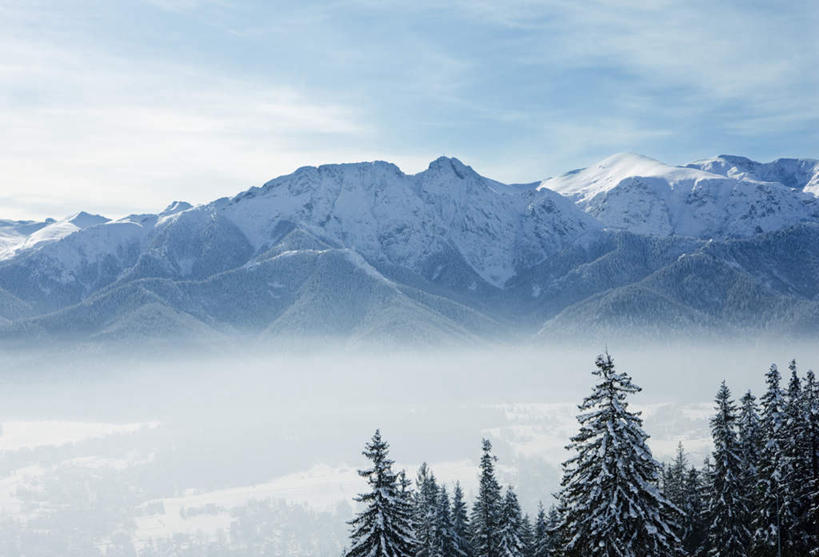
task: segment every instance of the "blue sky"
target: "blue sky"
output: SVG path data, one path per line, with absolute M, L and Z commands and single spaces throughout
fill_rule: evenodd
M 152 0 L 92 1 L 0 0 L 0 174 L 0 218 L 58 217 L 83 209 L 116 216 L 132 211 L 157 211 L 173 199 L 203 202 L 234 193 L 306 164 L 384 159 L 414 173 L 440 154 L 458 157 L 483 174 L 507 182 L 534 181 L 592 163 L 615 152 L 632 150 L 676 165 L 721 153 L 742 154 L 762 161 L 784 156 L 819 158 L 819 4 L 813 0 L 765 1 L 656 0 L 438 1 L 230 2 L 226 0 Z

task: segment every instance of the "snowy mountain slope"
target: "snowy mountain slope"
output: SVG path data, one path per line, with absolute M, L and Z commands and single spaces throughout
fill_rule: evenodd
M 781 158 L 768 163 L 762 163 L 754 161 L 745 157 L 729 155 L 721 155 L 714 158 L 696 161 L 685 166 L 699 169 L 709 172 L 742 180 L 747 179 L 760 181 L 780 183 L 788 187 L 810 193 L 819 197 L 819 160 L 807 159 Z
M 15 255 L 0 262 L 0 286 L 41 312 L 52 311 L 77 302 L 114 281 L 123 270 L 135 264 L 156 219 L 153 215 L 123 219 L 76 230 L 61 238 L 41 243 L 20 251 Z
M 420 271 L 428 259 L 453 247 L 487 283 L 499 286 L 514 275 L 519 267 L 539 261 L 568 244 L 599 232 L 599 224 L 573 207 L 561 197 L 550 191 L 518 190 L 482 177 L 456 159 L 440 158 L 430 164 L 428 170 L 412 176 L 405 175 L 394 165 L 382 162 L 302 168 L 290 175 L 281 177 L 223 203 L 219 210 L 244 233 L 256 251 L 265 250 L 274 238 L 276 228 L 281 221 L 296 222 L 319 238 L 354 249 L 370 260 Z
M 107 331 L 110 332 L 130 330 L 135 332 L 141 329 L 142 335 L 159 338 L 172 331 L 176 335 L 188 333 L 193 322 L 163 302 L 163 300 L 151 292 L 135 284 L 111 290 L 103 295 L 94 295 L 83 303 L 37 317 L 19 320 L 5 326 L 3 332 L 5 337 L 20 340 L 52 336 L 79 339 L 93 338 Z M 151 313 L 149 326 L 141 325 L 139 317 Z M 177 327 L 178 322 L 184 322 L 184 327 Z
M 30 305 L 4 290 L 0 289 L 0 322 L 4 321 L 9 322 L 19 319 L 31 316 L 35 313 Z
M 291 251 L 201 280 L 142 279 L 107 288 L 81 303 L 53 313 L 7 325 L 4 334 L 15 339 L 25 335 L 55 334 L 59 336 L 114 339 L 137 333 L 142 338 L 164 338 L 176 330 L 201 336 L 233 333 L 311 337 L 328 335 L 350 339 L 376 338 L 428 343 L 445 339 L 466 341 L 486 334 L 497 327 L 497 322 L 467 307 L 391 282 L 363 260 L 360 255 L 345 249 L 313 250 Z
M 718 259 L 725 261 L 742 269 L 761 283 L 780 293 L 810 300 L 819 300 L 819 225 L 802 225 L 751 238 L 720 243 L 712 242 L 705 245 L 702 251 Z
M 819 201 L 813 196 L 777 183 L 722 176 L 694 168 L 669 166 L 649 158 L 632 154 L 617 154 L 593 166 L 543 181 L 540 187 L 551 189 L 571 198 L 582 208 L 609 228 L 641 234 L 690 236 L 703 239 L 741 237 L 776 230 L 802 222 L 819 222 Z
M 18 246 L 22 245 L 30 235 L 56 221 L 49 219 L 45 221 L 26 221 L 0 220 L 0 257 L 8 257 L 13 255 Z
M 99 215 L 93 215 L 85 212 L 81 212 L 61 220 L 48 219 L 39 222 L 33 221 L 12 221 L 6 220 L 0 221 L 0 259 L 11 257 L 19 251 L 32 248 L 47 243 L 57 241 L 75 232 L 89 227 L 108 222 L 108 219 Z
M 293 222 L 322 244 L 353 249 L 371 262 L 401 268 L 432 278 L 440 265 L 431 268 L 430 262 L 455 253 L 484 281 L 498 288 L 521 268 L 542 260 L 569 244 L 586 241 L 602 231 L 600 225 L 554 192 L 513 189 L 482 177 L 455 159 L 441 158 L 419 175 L 405 175 L 394 165 L 378 162 L 304 168 L 228 199 L 196 207 L 176 204 L 157 215 L 136 215 L 79 229 L 58 240 L 34 245 L 0 261 L 0 287 L 48 312 L 80 301 L 103 286 L 141 278 L 158 277 L 181 279 L 202 278 L 239 266 L 270 249 Z M 41 232 L 59 223 L 43 227 Z
M 771 268 L 759 269 L 756 264 L 761 260 L 775 260 L 777 248 L 800 236 L 807 241 L 814 258 L 818 247 L 819 230 L 814 227 L 798 227 L 781 233 L 772 233 L 763 237 L 720 244 L 711 241 L 698 249 L 680 256 L 675 261 L 658 269 L 640 281 L 599 293 L 566 308 L 553 318 L 547 321 L 539 334 L 545 337 L 582 331 L 602 333 L 616 336 L 622 333 L 658 334 L 672 330 L 705 333 L 718 331 L 724 335 L 751 333 L 797 334 L 816 331 L 819 324 L 819 300 L 793 291 L 786 280 L 770 281 Z M 785 270 L 781 276 L 795 276 L 802 280 L 802 273 Z M 816 275 L 815 260 L 805 273 Z M 748 253 L 755 250 L 756 256 L 739 263 Z M 790 267 L 797 267 L 800 263 L 792 262 Z
M 815 308 L 819 294 L 819 200 L 797 187 L 746 176 L 726 176 L 696 168 L 671 167 L 639 155 L 616 155 L 592 167 L 538 183 L 508 186 L 484 177 L 456 159 L 441 157 L 419 174 L 409 175 L 386 161 L 306 167 L 235 196 L 196 206 L 176 201 L 158 214 L 131 215 L 114 221 L 84 213 L 59 221 L 0 221 L 0 339 L 53 335 L 95 339 L 168 338 L 175 334 L 208 337 L 237 334 L 260 337 L 339 336 L 353 343 L 378 338 L 419 342 L 527 336 L 539 330 L 593 330 L 614 325 L 630 328 L 791 330 L 798 321 L 806 334 L 819 331 Z M 760 313 L 770 314 L 767 327 L 758 326 Z
M 332 250 L 318 255 L 315 270 L 305 282 L 301 284 L 293 303 L 268 326 L 264 333 L 279 336 L 338 336 L 340 331 L 344 331 L 343 336 L 359 341 L 376 339 L 402 343 L 437 343 L 443 340 L 471 341 L 477 338 L 476 333 L 486 334 L 497 324 L 476 312 L 447 301 L 429 296 L 416 296 L 387 279 L 367 263 L 356 252 Z
M 704 243 L 690 238 L 641 236 L 625 232 L 618 232 L 612 234 L 593 251 L 583 254 L 575 254 L 568 262 L 550 261 L 535 267 L 515 279 L 511 288 L 516 294 L 521 303 L 516 309 L 517 314 L 540 324 L 554 316 L 568 306 L 587 299 L 600 293 L 638 282 L 653 272 L 675 261 L 680 255 L 694 251 Z

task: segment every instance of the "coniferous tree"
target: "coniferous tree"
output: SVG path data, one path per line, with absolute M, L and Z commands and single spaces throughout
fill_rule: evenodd
M 715 400 L 717 413 L 711 420 L 714 466 L 711 478 L 711 494 L 708 510 L 709 522 L 710 555 L 717 557 L 744 557 L 748 555 L 751 536 L 745 521 L 749 513 L 742 483 L 742 464 L 736 430 L 736 407 L 730 396 L 730 391 L 723 380 Z
M 556 557 L 565 555 L 564 549 L 566 544 L 563 538 L 561 529 L 562 519 L 560 511 L 556 505 L 551 505 L 546 517 L 547 531 L 547 535 L 546 540 L 541 557 Z
M 819 385 L 813 371 L 809 370 L 806 375 L 806 382 L 803 390 L 804 406 L 806 416 L 807 446 L 810 475 L 808 490 L 809 523 L 812 527 L 811 531 L 812 543 L 815 547 L 819 547 Z
M 463 491 L 459 482 L 456 482 L 453 498 L 452 507 L 452 516 L 453 532 L 455 540 L 460 552 L 467 557 L 471 557 L 473 554 L 470 541 L 470 526 L 468 516 L 467 504 L 464 499 Z
M 783 527 L 783 546 L 790 555 L 807 555 L 812 548 L 813 526 L 810 522 L 811 516 L 809 501 L 810 497 L 810 486 L 808 480 L 811 476 L 810 445 L 808 426 L 808 418 L 804 403 L 805 402 L 795 360 L 791 360 L 789 367 L 791 374 L 784 409 L 783 438 L 783 514 L 787 519 L 788 532 Z
M 591 373 L 600 379 L 580 406 L 580 430 L 567 448 L 575 453 L 564 465 L 564 475 L 560 492 L 561 530 L 566 541 L 566 553 L 571 556 L 601 555 L 631 557 L 679 554 L 682 550 L 675 529 L 677 511 L 657 489 L 659 464 L 654 460 L 646 443 L 648 437 L 642 428 L 642 420 L 638 413 L 629 410 L 627 396 L 640 391 L 627 373 L 618 373 L 610 356 L 606 353 L 596 359 L 597 369 Z
M 534 521 L 533 534 L 533 557 L 549 557 L 549 528 L 547 523 L 546 514 L 543 504 L 539 501 L 538 508 L 538 512 Z
M 784 479 L 783 456 L 784 436 L 784 399 L 780 384 L 781 379 L 777 366 L 772 364 L 765 376 L 767 389 L 760 400 L 761 410 L 761 424 L 764 443 L 759 460 L 759 481 L 756 492 L 758 507 L 753 525 L 755 553 L 762 555 L 775 555 L 777 548 L 781 543 L 780 537 L 784 532 L 783 526 L 787 523 L 782 514 L 783 497 L 781 492 Z
M 483 452 L 480 463 L 480 479 L 477 498 L 472 509 L 471 522 L 472 546 L 474 557 L 499 557 L 500 543 L 500 525 L 503 501 L 500 486 L 495 476 L 494 466 L 495 458 L 492 454 L 492 446 L 489 440 L 483 439 Z
M 524 513 L 520 531 L 520 537 L 524 547 L 524 557 L 534 557 L 535 549 L 535 543 L 534 532 L 532 522 L 528 514 Z
M 701 473 L 699 475 L 699 499 L 702 504 L 703 512 L 702 516 L 703 520 L 703 530 L 704 534 L 702 542 L 697 551 L 697 555 L 709 555 L 710 551 L 709 531 L 708 529 L 710 525 L 708 515 L 708 507 L 712 491 L 712 485 L 711 480 L 713 476 L 714 468 L 710 455 L 706 455 L 703 464 Z
M 682 443 L 679 441 L 675 459 L 668 465 L 664 467 L 663 474 L 663 495 L 673 504 L 679 509 L 683 508 L 685 501 L 685 482 L 687 470 L 687 461 Z
M 742 466 L 742 479 L 741 484 L 744 498 L 747 502 L 748 514 L 742 521 L 752 529 L 755 517 L 760 513 L 756 495 L 756 487 L 759 483 L 759 464 L 764 445 L 763 432 L 755 397 L 749 389 L 743 396 L 740 402 L 738 425 L 738 434 L 739 450 Z
M 663 493 L 668 500 L 680 510 L 679 536 L 686 554 L 691 555 L 705 554 L 702 543 L 707 535 L 706 501 L 703 500 L 703 491 L 708 491 L 708 487 L 703 488 L 701 484 L 700 472 L 693 466 L 689 466 L 682 443 L 679 442 L 675 459 L 663 469 Z
M 707 555 L 707 543 L 708 527 L 706 515 L 706 502 L 703 497 L 704 482 L 701 478 L 702 474 L 693 466 L 688 469 L 684 483 L 685 501 L 681 509 L 683 516 L 681 529 L 683 533 L 682 543 L 686 554 L 692 557 Z
M 499 557 L 525 557 L 525 544 L 521 536 L 523 528 L 523 519 L 521 509 L 516 495 L 511 487 L 508 487 L 503 501 L 501 515 L 500 526 Z
M 433 474 L 429 469 L 426 463 L 422 463 L 417 473 L 415 499 L 413 515 L 413 521 L 415 536 L 417 542 L 416 551 L 416 557 L 433 557 L 437 543 L 436 520 L 438 509 L 438 504 L 437 500 L 439 493 L 437 482 Z
M 363 453 L 372 463 L 370 467 L 358 472 L 360 476 L 367 479 L 370 491 L 355 498 L 356 502 L 362 503 L 365 507 L 351 522 L 351 548 L 346 552 L 346 557 L 412 557 L 415 552 L 415 539 L 412 527 L 411 510 L 399 485 L 398 476 L 392 470 L 393 461 L 388 458 L 389 446 L 381 437 L 380 431 L 377 429 L 370 442 L 366 444 Z
M 437 497 L 437 508 L 435 524 L 435 550 L 433 554 L 434 557 L 466 557 L 466 554 L 459 544 L 454 528 L 448 493 L 445 486 L 442 486 Z

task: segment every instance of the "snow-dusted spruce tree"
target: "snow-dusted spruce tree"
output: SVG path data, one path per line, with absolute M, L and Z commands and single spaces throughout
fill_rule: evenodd
M 524 557 L 534 557 L 535 549 L 535 544 L 534 531 L 531 519 L 527 513 L 523 513 L 522 522 L 520 530 L 520 537 L 524 547 Z
M 525 552 L 526 548 L 524 542 L 521 537 L 523 526 L 523 519 L 521 509 L 516 494 L 512 488 L 508 487 L 503 501 L 501 515 L 500 524 L 499 549 L 498 553 L 499 557 L 525 557 Z
M 460 544 L 453 525 L 449 496 L 445 486 L 442 486 L 437 497 L 437 506 L 435 522 L 435 527 L 436 535 L 435 540 L 434 557 L 468 557 Z
M 709 504 L 712 485 L 711 479 L 713 475 L 714 468 L 710 455 L 706 455 L 699 477 L 699 499 L 702 504 L 703 511 L 702 515 L 703 535 L 702 542 L 698 547 L 695 555 L 700 556 L 709 555 L 710 550 L 709 533 L 708 529 L 709 525 L 707 509 Z
M 436 523 L 438 488 L 436 480 L 426 463 L 422 463 L 417 474 L 413 518 L 414 531 L 417 542 L 416 551 L 416 557 L 433 557 L 436 544 Z
M 753 528 L 754 517 L 758 515 L 759 508 L 756 496 L 756 487 L 759 482 L 759 462 L 764 444 L 762 428 L 755 396 L 749 390 L 743 396 L 740 402 L 738 425 L 738 436 L 740 457 L 742 462 L 742 479 L 741 484 L 744 496 L 748 504 L 749 515 L 744 518 L 743 522 Z
M 642 428 L 642 421 L 638 412 L 629 411 L 627 396 L 640 391 L 628 374 L 616 372 L 611 356 L 607 353 L 598 357 L 593 375 L 599 378 L 591 393 L 579 407 L 582 413 L 577 418 L 581 428 L 567 448 L 575 454 L 563 464 L 564 472 L 560 490 L 561 529 L 565 543 L 565 553 L 570 556 L 616 556 L 620 557 L 669 556 L 681 554 L 682 550 L 675 530 L 678 511 L 662 495 L 657 487 L 659 468 L 646 443 L 648 437 Z
M 810 452 L 810 444 L 808 428 L 808 417 L 805 407 L 801 384 L 795 360 L 789 364 L 790 378 L 787 394 L 785 398 L 783 432 L 783 471 L 784 487 L 783 492 L 784 508 L 790 521 L 788 535 L 783 537 L 784 544 L 791 555 L 806 555 L 814 548 L 812 532 L 813 526 L 810 521 L 812 515 L 810 507 L 810 486 L 809 479 L 811 475 Z
M 819 387 L 814 372 L 809 370 L 806 375 L 806 381 L 803 391 L 804 405 L 807 423 L 808 447 L 808 453 L 810 473 L 809 488 L 809 522 L 812 526 L 811 534 L 814 546 L 819 547 Z
M 681 511 L 680 526 L 678 533 L 685 551 L 689 555 L 705 554 L 702 543 L 707 533 L 707 520 L 705 514 L 706 504 L 702 497 L 703 490 L 700 485 L 700 473 L 694 466 L 689 466 L 683 445 L 680 441 L 674 460 L 663 469 L 663 495 Z
M 366 444 L 363 453 L 372 463 L 371 467 L 359 471 L 359 476 L 366 478 L 371 490 L 356 497 L 355 501 L 364 504 L 365 508 L 351 522 L 351 548 L 346 552 L 346 557 L 412 557 L 415 553 L 415 540 L 412 524 L 412 513 L 405 494 L 399 485 L 398 476 L 392 470 L 393 461 L 388 458 L 389 445 L 383 439 L 377 429 L 370 442 Z
M 456 482 L 453 496 L 452 507 L 452 516 L 453 532 L 455 540 L 460 552 L 467 557 L 471 557 L 473 554 L 470 541 L 470 526 L 468 516 L 467 504 L 464 499 L 464 494 L 459 482 Z
M 503 503 L 501 489 L 496 477 L 494 468 L 495 458 L 492 454 L 492 446 L 490 440 L 484 439 L 482 448 L 483 452 L 480 463 L 480 479 L 477 497 L 472 509 L 471 520 L 471 540 L 474 557 L 499 557 L 500 529 L 500 523 Z
M 684 485 L 688 465 L 682 442 L 678 443 L 677 453 L 674 460 L 663 468 L 663 482 L 662 489 L 663 495 L 673 504 L 682 510 L 685 498 L 685 489 Z
M 536 515 L 533 528 L 533 549 L 532 553 L 533 557 L 548 557 L 547 546 L 549 534 L 545 510 L 542 502 L 539 502 L 537 515 Z
M 681 529 L 684 533 L 682 538 L 683 548 L 688 556 L 695 557 L 707 554 L 707 531 L 706 502 L 703 497 L 703 493 L 707 492 L 707 487 L 703 487 L 706 482 L 702 479 L 702 473 L 692 466 L 687 472 L 684 486 L 685 494 L 685 502 L 681 509 L 683 517 Z
M 780 523 L 784 534 L 784 528 L 788 522 L 782 512 L 784 470 L 783 466 L 784 398 L 780 385 L 781 377 L 776 365 L 772 364 L 765 376 L 766 382 L 766 391 L 760 399 L 761 411 L 761 426 L 764 443 L 759 460 L 759 480 L 756 492 L 756 500 L 758 507 L 753 524 L 754 552 L 761 555 L 775 555 L 780 533 Z
M 708 509 L 709 525 L 710 555 L 717 557 L 746 557 L 749 553 L 751 534 L 745 521 L 749 513 L 742 482 L 743 469 L 736 429 L 737 414 L 735 404 L 731 398 L 730 391 L 723 380 L 716 396 L 716 414 L 711 420 L 714 465 L 711 477 L 711 491 Z
M 559 528 L 560 524 L 560 514 L 556 506 L 552 505 L 545 517 L 545 529 L 539 517 L 536 523 L 535 533 L 536 543 L 534 557 L 556 557 L 562 554 L 562 549 L 564 545 L 560 536 Z

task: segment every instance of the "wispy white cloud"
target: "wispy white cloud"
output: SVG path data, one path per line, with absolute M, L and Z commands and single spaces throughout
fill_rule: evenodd
M 592 0 L 582 3 L 566 0 L 460 0 L 451 3 L 348 0 L 314 3 L 231 3 L 224 0 L 147 0 L 124 4 L 83 1 L 0 2 L 0 163 L 4 179 L 0 216 L 56 216 L 83 208 L 117 214 L 127 210 L 155 210 L 174 197 L 203 202 L 306 164 L 381 158 L 414 172 L 440 153 L 458 156 L 496 179 L 529 182 L 585 164 L 615 151 L 635 150 L 676 163 L 722 152 L 811 154 L 819 137 L 815 97 L 819 87 L 819 5 L 809 0 L 795 0 L 784 7 L 753 1 Z
M 819 18 L 819 3 L 798 1 L 782 5 L 752 2 L 676 2 L 669 0 L 593 0 L 581 3 L 564 0 L 533 0 L 521 2 L 492 2 L 477 0 L 459 3 L 459 9 L 497 25 L 535 32 L 521 33 L 519 55 L 521 60 L 541 66 L 618 68 L 647 81 L 682 86 L 705 102 L 717 98 L 739 100 L 763 111 L 803 109 L 819 88 L 819 74 L 815 71 L 819 49 L 819 35 L 815 31 Z
M 335 144 L 348 144 L 351 137 L 362 138 L 371 132 L 361 111 L 341 104 L 315 100 L 291 87 L 270 85 L 204 73 L 194 68 L 161 62 L 143 63 L 97 54 L 62 50 L 25 41 L 2 40 L 0 48 L 15 55 L 0 63 L 0 114 L 4 131 L 0 163 L 5 177 L 1 211 L 8 216 L 56 216 L 82 208 L 75 204 L 93 200 L 97 209 L 117 213 L 129 210 L 157 210 L 173 197 L 183 197 L 196 201 L 206 201 L 310 162 L 350 155 L 342 149 L 337 156 Z

